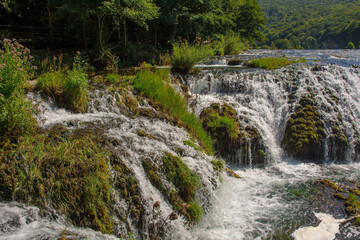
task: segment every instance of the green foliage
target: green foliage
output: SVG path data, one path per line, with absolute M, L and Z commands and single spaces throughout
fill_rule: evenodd
M 210 128 L 220 128 L 225 130 L 230 137 L 231 138 L 236 139 L 239 133 L 238 126 L 236 122 L 233 118 L 231 118 L 224 116 L 220 116 L 219 113 L 215 112 L 213 112 L 208 115 L 207 126 Z
M 189 139 L 190 140 L 186 140 L 185 139 L 184 144 L 193 148 L 196 150 L 201 150 L 201 146 L 200 148 L 193 140 Z
M 85 137 L 65 139 L 53 134 L 47 134 L 21 138 L 17 146 L 7 146 L 5 152 L 0 152 L 0 164 L 1 168 L 0 181 L 0 188 L 2 193 L 8 193 L 8 195 L 3 197 L 10 198 L 13 196 L 15 200 L 33 204 L 39 206 L 46 207 L 50 205 L 64 214 L 77 226 L 90 227 L 105 233 L 111 233 L 113 224 L 110 215 L 111 196 L 110 175 L 108 168 L 108 153 L 102 150 L 95 144 L 91 138 Z
M 193 223 L 197 223 L 201 220 L 202 216 L 204 213 L 204 211 L 200 205 L 196 202 L 189 202 L 189 207 L 187 211 L 188 214 L 190 218 Z
M 271 57 L 267 58 L 255 59 L 248 62 L 246 62 L 246 65 L 250 67 L 268 69 L 275 69 L 285 67 L 285 66 L 300 62 L 305 62 L 306 60 L 304 59 L 290 60 L 286 58 L 272 58 Z
M 1 42 L 4 50 L 0 50 L 0 135 L 16 136 L 28 132 L 36 122 L 32 115 L 34 111 L 32 105 L 25 100 L 24 91 L 24 87 L 27 80 L 32 77 L 32 73 L 34 68 L 31 64 L 31 60 L 30 51 L 14 40 L 5 39 Z
M 200 62 L 213 55 L 213 54 L 209 46 L 192 45 L 188 44 L 186 41 L 182 43 L 177 43 L 173 45 L 173 52 L 171 56 L 171 66 L 173 71 L 180 73 L 189 73 L 193 71 L 193 69 L 194 65 Z
M 190 170 L 187 165 L 183 162 L 181 158 L 174 156 L 168 152 L 163 158 L 163 165 L 164 171 L 168 178 L 175 186 L 178 189 L 180 197 L 187 202 L 193 200 L 195 195 L 196 190 L 201 186 L 200 181 L 197 175 Z
M 84 67 L 81 61 L 80 54 L 77 54 L 74 59 L 73 68 L 65 73 L 61 71 L 54 71 L 45 73 L 40 76 L 36 84 L 36 88 L 52 98 L 61 106 L 63 106 L 76 112 L 85 112 L 87 107 L 88 99 L 88 84 L 87 75 Z
M 322 159 L 323 156 L 325 133 L 323 128 L 324 126 L 316 107 L 312 98 L 302 97 L 300 100 L 295 112 L 290 117 L 287 123 L 283 140 L 282 139 L 282 144 L 285 148 L 285 150 L 293 156 L 298 158 L 317 159 Z
M 346 49 L 355 49 L 355 44 L 354 46 L 353 41 L 352 43 L 351 41 L 347 44 Z
M 285 1 L 281 0 L 258 0 L 261 6 L 267 21 L 267 27 L 265 34 L 269 40 L 266 44 L 276 43 L 280 39 L 285 39 L 291 43 L 292 47 L 300 49 L 303 48 L 313 49 L 320 48 L 334 48 L 336 49 L 345 47 L 350 40 L 355 43 L 360 40 L 360 34 L 358 30 L 360 25 L 359 15 L 360 7 L 357 0 L 350 0 L 346 1 L 338 0 L 311 0 L 305 1 L 289 0 Z
M 155 101 L 159 103 L 162 107 L 165 110 L 172 116 L 179 120 L 183 124 L 185 125 L 187 129 L 192 135 L 198 139 L 202 147 L 208 154 L 212 154 L 212 142 L 210 138 L 207 134 L 202 127 L 201 123 L 196 116 L 188 111 L 186 102 L 180 94 L 176 92 L 172 86 L 162 80 L 166 77 L 158 71 L 154 73 L 144 71 L 138 74 L 135 78 L 133 82 L 135 89 Z M 168 80 L 168 76 L 166 76 L 167 82 Z
M 218 175 L 222 174 L 220 173 L 224 171 L 225 163 L 222 159 L 217 159 L 210 162 L 212 163 L 215 173 L 216 171 Z

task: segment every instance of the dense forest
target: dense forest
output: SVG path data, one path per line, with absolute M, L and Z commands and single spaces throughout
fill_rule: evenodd
M 78 1 L 70 0 L 55 1 L 51 0 L 30 1 L 18 0 L 3 0 L 0 12 L 0 33 L 2 37 L 15 38 L 22 44 L 33 49 L 47 48 L 56 49 L 72 49 L 91 50 L 99 60 L 106 61 L 115 59 L 123 65 L 132 65 L 142 61 L 153 62 L 155 56 L 159 56 L 170 50 L 175 42 L 203 43 L 221 39 L 226 35 L 237 35 L 244 41 L 261 41 L 265 39 L 261 31 L 266 23 L 257 0 L 213 0 L 209 1 L 195 0 L 131 0 L 127 1 L 119 0 L 82 0 Z
M 291 0 L 258 0 L 267 21 L 267 26 L 265 32 L 268 39 L 266 46 L 281 48 L 303 48 L 307 49 L 328 48 L 347 48 L 350 41 L 358 48 L 360 43 L 360 2 L 357 0 L 307 0 L 303 1 Z

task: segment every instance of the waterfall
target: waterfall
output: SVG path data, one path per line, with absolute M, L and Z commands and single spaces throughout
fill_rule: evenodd
M 309 59 L 309 63 L 295 65 L 276 70 L 248 69 L 242 66 L 230 68 L 224 67 L 231 56 L 220 58 L 198 67 L 204 68 L 199 74 L 183 76 L 183 83 L 189 87 L 188 97 L 189 107 L 198 116 L 213 104 L 226 105 L 234 109 L 240 133 L 239 137 L 223 156 L 227 164 L 241 179 L 220 174 L 221 182 L 211 163 L 220 156 L 210 156 L 184 143 L 190 140 L 199 145 L 185 129 L 165 120 L 157 118 L 158 111 L 145 98 L 136 100 L 136 112 L 126 104 L 126 98 L 136 98 L 133 92 L 119 92 L 101 89 L 89 92 L 89 105 L 86 113 L 73 113 L 57 106 L 54 102 L 38 94 L 29 93 L 28 98 L 38 107 L 39 113 L 37 117 L 39 128 L 47 130 L 60 125 L 68 131 L 90 130 L 98 133 L 105 139 L 115 157 L 108 163 L 113 187 L 111 208 L 114 225 L 114 235 L 106 235 L 91 229 L 75 227 L 60 213 L 50 207 L 43 209 L 16 202 L 0 202 L 0 227 L 0 239 L 58 239 L 62 236 L 72 239 L 119 239 L 131 232 L 134 239 L 152 239 L 154 229 L 160 232 L 165 229 L 164 239 L 204 240 L 232 239 L 247 240 L 285 239 L 301 227 L 314 225 L 317 220 L 315 213 L 326 213 L 336 219 L 348 218 L 341 202 L 336 202 L 332 195 L 327 198 L 316 180 L 323 178 L 330 178 L 341 183 L 360 182 L 360 69 L 352 66 L 359 63 L 360 53 L 355 51 L 353 55 L 348 52 L 306 51 L 251 51 L 235 57 L 246 59 L 265 55 L 274 56 L 291 53 L 296 57 L 305 57 Z M 194 197 L 204 211 L 203 219 L 194 226 L 190 225 L 184 215 L 179 215 L 177 220 L 169 221 L 169 217 L 174 211 L 174 207 L 164 192 L 151 181 L 144 166 L 145 161 L 155 164 L 162 161 L 164 153 L 181 158 L 188 168 L 198 176 L 201 185 Z M 307 110 L 310 104 L 319 117 L 324 133 L 321 160 L 306 159 L 293 156 L 284 146 L 283 139 L 289 129 L 288 125 L 294 115 Z M 360 230 L 349 222 L 340 227 L 336 239 L 348 240 L 359 239 Z M 117 185 L 119 178 L 123 181 L 136 183 L 136 196 L 123 197 L 121 187 Z M 170 190 L 173 185 L 160 170 L 159 177 Z M 127 176 L 120 176 L 116 168 L 119 164 L 128 170 Z M 155 213 L 156 201 L 160 201 L 160 209 Z M 133 209 L 136 204 L 141 205 L 141 210 Z M 331 54 L 345 57 L 332 59 Z M 304 101 L 308 105 L 300 106 Z
M 271 162 L 279 162 L 285 156 L 281 144 L 287 122 L 303 96 L 313 96 L 320 115 L 325 124 L 326 140 L 324 155 L 326 161 L 333 162 L 346 161 L 350 162 L 358 159 L 357 146 L 357 141 L 360 122 L 360 94 L 358 90 L 360 86 L 360 69 L 333 65 L 328 65 L 320 67 L 306 64 L 271 71 L 233 70 L 235 71 L 211 70 L 203 72 L 200 76 L 188 76 L 186 81 L 193 93 L 190 104 L 198 115 L 213 103 L 225 103 L 233 107 L 237 112 L 241 126 L 251 126 L 257 128 L 265 143 Z M 337 149 L 333 135 L 335 123 L 347 138 L 348 144 L 343 154 L 339 156 L 341 149 Z

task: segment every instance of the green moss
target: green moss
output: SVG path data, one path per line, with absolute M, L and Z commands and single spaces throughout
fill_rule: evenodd
M 200 151 L 201 149 L 201 147 L 196 144 L 193 140 L 189 139 L 190 140 L 186 140 L 185 139 L 184 144 L 193 148 L 196 150 Z
M 360 226 L 360 217 L 359 217 L 355 219 L 354 223 L 355 225 Z
M 111 233 L 113 225 L 110 214 L 111 195 L 110 174 L 108 168 L 108 153 L 102 150 L 88 137 L 82 137 L 74 139 L 66 139 L 62 138 L 55 140 L 48 134 L 37 135 L 37 136 L 20 138 L 17 146 L 0 153 L 0 164 L 4 170 L 0 175 L 0 192 L 4 193 L 3 189 L 13 196 L 1 196 L 6 198 L 13 197 L 15 201 L 29 202 L 37 206 L 43 207 L 52 206 L 68 217 L 76 226 L 89 227 L 107 233 Z
M 148 97 L 153 101 L 157 102 L 159 107 L 166 112 L 175 119 L 177 125 L 181 125 L 186 127 L 190 134 L 192 134 L 200 143 L 205 152 L 212 155 L 212 143 L 211 139 L 204 130 L 198 118 L 193 114 L 188 111 L 187 107 L 187 103 L 180 94 L 176 92 L 172 86 L 163 81 L 166 79 L 169 81 L 168 75 L 163 75 L 161 70 L 154 73 L 144 71 L 137 75 L 133 82 L 135 89 Z
M 193 223 L 198 223 L 201 219 L 204 212 L 201 206 L 196 202 L 188 202 L 189 206 L 187 212 L 189 216 Z
M 225 164 L 223 160 L 221 159 L 215 159 L 217 160 L 212 160 L 211 162 L 213 166 L 214 171 L 218 174 L 216 175 L 220 175 L 224 170 Z
M 287 58 L 274 58 L 268 57 L 270 58 L 266 58 L 256 59 L 246 62 L 246 65 L 250 67 L 268 69 L 275 69 L 285 67 L 285 66 L 300 62 L 306 62 L 306 60 L 304 59 L 298 59 L 290 60 Z
M 346 198 L 341 194 L 337 193 L 333 195 L 334 197 L 340 200 L 345 200 Z
M 321 179 L 319 182 L 334 189 L 336 191 L 343 192 L 343 190 L 337 185 L 332 181 L 328 179 Z
M 235 59 L 231 59 L 228 61 L 228 65 L 233 66 L 234 65 L 238 65 L 242 63 L 243 61 L 244 60 L 237 58 L 233 58 Z
M 163 193 L 164 193 L 165 189 L 164 185 L 163 185 L 161 180 L 157 172 L 159 169 L 153 164 L 148 160 L 143 160 L 142 163 L 144 169 L 146 173 L 148 178 L 152 184 L 153 185 L 157 188 Z
M 118 74 L 112 73 L 110 74 L 108 74 L 107 77 L 107 81 L 111 83 L 115 83 L 119 81 L 120 77 Z
M 282 141 L 282 145 L 288 153 L 295 157 L 301 158 L 316 159 L 323 159 L 324 144 L 325 134 L 323 129 L 324 125 L 321 119 L 316 107 L 314 105 L 314 100 L 306 97 L 302 97 L 299 102 L 299 104 L 296 108 L 295 113 L 291 115 L 287 123 L 284 136 Z
M 171 154 L 167 153 L 163 158 L 163 167 L 164 172 L 167 176 L 167 177 L 175 186 L 178 189 L 180 197 L 185 201 L 190 201 L 194 198 L 196 190 L 201 186 L 200 181 L 197 175 L 190 170 L 187 166 L 182 160 L 182 159 Z
M 146 137 L 154 140 L 159 140 L 159 139 L 151 135 L 140 129 L 137 131 L 137 134 L 142 137 Z

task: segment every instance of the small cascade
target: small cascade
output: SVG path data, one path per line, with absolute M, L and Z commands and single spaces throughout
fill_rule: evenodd
M 190 105 L 198 115 L 211 105 L 217 103 L 230 105 L 237 111 L 240 128 L 255 128 L 259 133 L 266 148 L 265 154 L 270 162 L 280 162 L 284 154 L 298 158 L 304 158 L 296 156 L 296 149 L 289 151 L 285 146 L 284 134 L 293 134 L 286 127 L 288 122 L 294 115 L 301 104 L 301 99 L 308 98 L 313 102 L 313 111 L 317 111 L 322 125 L 318 125 L 318 133 L 324 130 L 324 149 L 315 162 L 332 162 L 355 161 L 359 158 L 360 100 L 360 92 L 356 89 L 360 88 L 360 72 L 358 68 L 329 65 L 319 66 L 315 65 L 303 64 L 272 71 L 235 70 L 230 72 L 221 70 L 211 71 L 204 71 L 201 76 L 188 76 L 186 81 L 193 94 Z M 231 150 L 228 157 L 229 163 L 236 161 L 243 165 L 242 155 L 248 156 L 252 153 L 244 153 L 240 150 Z M 299 117 L 294 121 L 302 121 L 310 117 Z M 297 130 L 305 125 L 298 125 Z M 308 141 L 305 136 L 303 142 Z M 310 114 L 309 110 L 304 111 Z

